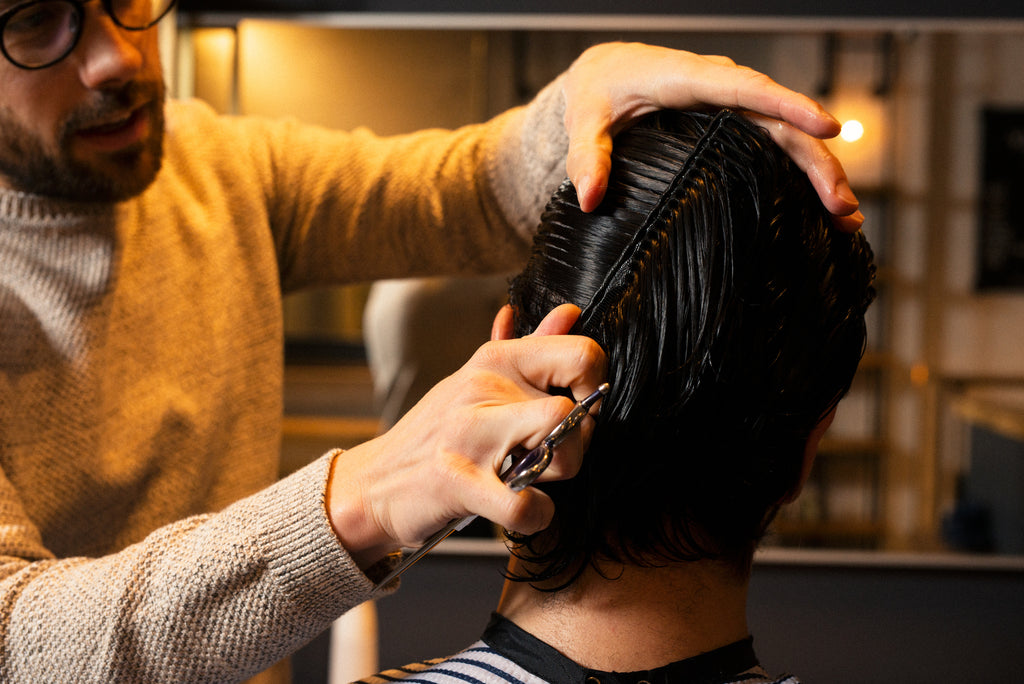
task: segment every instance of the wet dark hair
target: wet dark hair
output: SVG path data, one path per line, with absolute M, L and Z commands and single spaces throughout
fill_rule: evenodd
M 866 343 L 864 312 L 874 296 L 872 254 L 865 237 L 836 230 L 807 178 L 765 133 L 735 113 L 660 112 L 616 136 L 609 187 L 601 206 L 584 214 L 568 181 L 557 190 L 545 210 L 528 265 L 509 287 L 517 336 L 529 333 L 552 307 L 571 301 L 584 310 L 575 332 L 594 338 L 608 354 L 611 392 L 603 401 L 595 432 L 580 473 L 571 480 L 543 485 L 556 503 L 556 518 L 548 530 L 528 537 L 509 534 L 516 555 L 530 562 L 514 578 L 556 588 L 570 585 L 588 565 L 601 560 L 647 566 L 702 559 L 719 559 L 746 573 L 755 548 L 782 501 L 798 484 L 807 437 L 849 388 Z

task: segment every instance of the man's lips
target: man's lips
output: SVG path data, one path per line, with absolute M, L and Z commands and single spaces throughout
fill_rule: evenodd
M 116 151 L 139 142 L 145 138 L 148 133 L 150 118 L 146 107 L 141 106 L 120 117 L 78 129 L 75 137 L 92 147 L 106 151 Z

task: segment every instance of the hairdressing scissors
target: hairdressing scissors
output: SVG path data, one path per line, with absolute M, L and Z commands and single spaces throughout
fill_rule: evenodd
M 594 392 L 578 402 L 569 413 L 548 435 L 538 446 L 528 451 L 521 447 L 514 450 L 506 456 L 499 478 L 513 491 L 520 491 L 531 485 L 545 470 L 551 462 L 554 450 L 582 420 L 599 399 L 608 393 L 610 387 L 608 383 L 603 383 Z M 476 514 L 454 519 L 426 540 L 423 545 L 404 558 L 391 572 L 375 585 L 373 593 L 376 593 L 398 577 L 434 547 L 453 533 L 462 529 L 477 518 Z

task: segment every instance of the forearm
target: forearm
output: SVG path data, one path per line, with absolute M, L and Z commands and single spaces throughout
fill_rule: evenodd
M 272 213 L 286 290 L 307 285 L 312 277 L 367 280 L 391 277 L 507 272 L 525 259 L 539 216 L 550 194 L 564 177 L 566 140 L 563 126 L 560 87 L 553 85 L 528 106 L 511 110 L 488 122 L 451 131 L 431 130 L 381 139 L 364 130 L 347 133 L 323 132 L 296 126 L 280 146 L 283 161 L 275 162 L 275 200 Z
M 488 180 L 503 214 L 525 239 L 531 242 L 540 220 L 541 213 L 555 190 L 566 177 L 566 159 L 569 141 L 564 122 L 565 112 L 565 99 L 563 93 L 564 74 L 542 89 L 529 104 L 516 110 L 501 129 L 489 157 Z
M 0 682 L 74 681 L 225 682 L 241 680 L 269 666 L 327 627 L 343 611 L 368 597 L 372 585 L 339 545 L 326 519 L 323 501 L 329 457 L 325 457 L 293 476 L 214 515 L 196 517 L 159 529 L 140 543 L 107 557 L 28 562 L 7 558 L 0 587 L 3 657 L 0 661 Z

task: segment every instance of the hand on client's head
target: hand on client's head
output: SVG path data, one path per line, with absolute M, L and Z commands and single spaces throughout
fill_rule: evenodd
M 729 107 L 749 112 L 748 117 L 767 129 L 772 138 L 809 176 L 825 207 L 832 213 L 836 227 L 852 233 L 864 222 L 840 161 L 829 151 L 823 140 L 838 135 L 840 123 L 813 99 L 784 87 L 767 76 L 724 57 L 699 55 L 689 52 L 641 44 L 608 43 L 591 47 L 576 60 L 565 79 L 566 125 L 569 135 L 567 172 L 577 190 L 582 211 L 591 212 L 602 200 L 608 181 L 613 136 L 641 116 L 659 109 L 681 109 Z
M 601 348 L 590 338 L 566 335 L 580 312 L 572 306 L 557 308 L 538 328 L 538 334 L 519 339 L 501 339 L 484 344 L 461 369 L 438 384 L 387 433 L 336 457 L 328 490 L 328 511 L 335 531 L 360 564 L 365 565 L 402 546 L 416 546 L 450 520 L 470 514 L 477 514 L 507 528 L 526 533 L 539 531 L 549 524 L 554 508 L 548 496 L 533 488 L 513 493 L 496 475 L 505 455 L 518 444 L 533 448 L 572 410 L 573 400 L 547 393 L 550 387 L 568 387 L 577 398 L 593 392 L 604 379 L 607 361 Z M 560 446 L 542 479 L 560 479 L 575 476 L 594 422 L 589 418 Z

